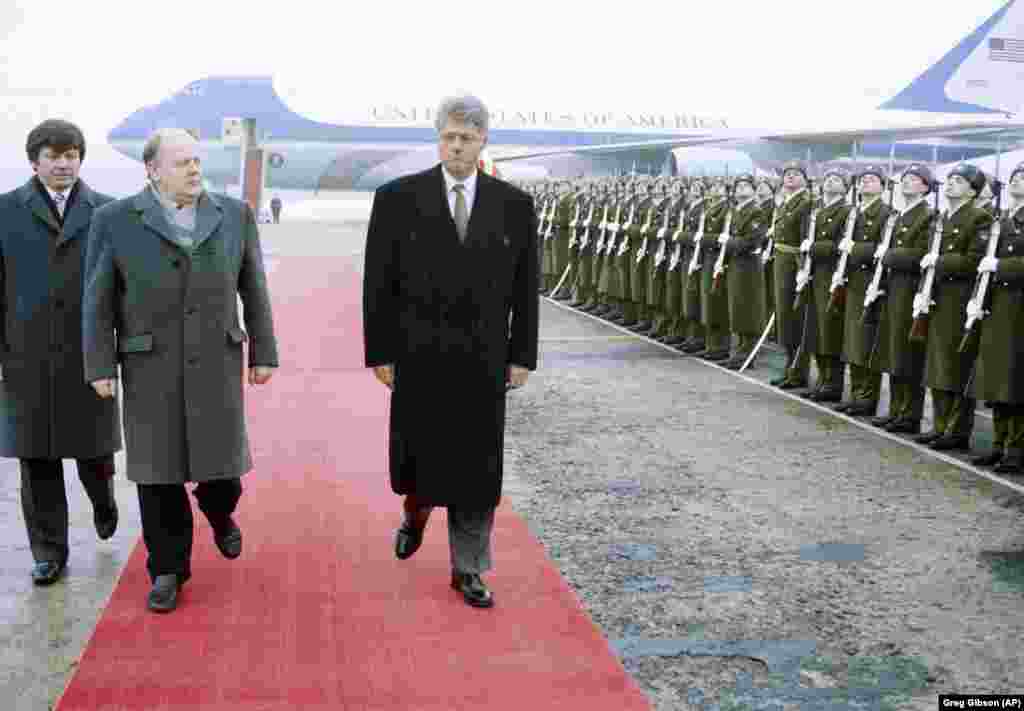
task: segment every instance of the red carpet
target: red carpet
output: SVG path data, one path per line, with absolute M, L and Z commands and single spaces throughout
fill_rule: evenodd
M 434 512 L 423 547 L 412 560 L 397 561 L 391 551 L 401 500 L 390 492 L 386 472 L 387 393 L 361 365 L 361 276 L 346 259 L 283 258 L 271 276 L 282 366 L 268 386 L 247 388 L 250 434 L 256 468 L 243 479 L 245 491 L 237 518 L 244 532 L 244 553 L 237 561 L 222 559 L 213 544 L 209 527 L 198 510 L 192 579 L 183 589 L 178 610 L 162 617 L 144 609 L 149 583 L 144 567 L 145 549 L 140 540 L 83 655 L 79 667 L 57 705 L 59 711 L 95 710 L 320 709 L 363 711 L 455 711 L 459 709 L 629 711 L 651 708 L 522 521 L 505 502 L 499 509 L 494 534 L 494 570 L 485 576 L 497 599 L 493 610 L 470 609 L 449 586 L 449 558 L 443 509 Z

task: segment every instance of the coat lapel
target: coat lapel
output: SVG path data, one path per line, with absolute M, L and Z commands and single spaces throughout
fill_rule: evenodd
M 476 189 L 467 232 L 466 245 L 478 241 L 482 241 L 486 233 L 491 213 L 495 207 L 493 198 L 494 179 L 478 170 Z
M 33 177 L 18 190 L 18 197 L 22 204 L 30 210 L 36 218 L 48 226 L 54 234 L 61 234 L 61 227 L 46 201 L 36 188 Z
M 417 191 L 417 206 L 421 215 L 436 224 L 440 233 L 437 237 L 449 238 L 458 243 L 457 230 L 448 205 L 446 185 L 441 170 L 441 165 L 439 162 L 436 167 L 426 173 L 422 188 Z
M 180 248 L 180 244 L 175 236 L 175 232 L 167 217 L 164 209 L 154 194 L 152 188 L 146 187 L 133 198 L 133 205 L 138 217 L 145 226 L 170 243 Z
M 65 216 L 63 228 L 58 239 L 58 246 L 76 237 L 79 231 L 89 224 L 95 204 L 95 199 L 92 191 L 80 178 L 77 185 L 77 193 Z
M 197 249 L 219 226 L 223 219 L 223 208 L 219 200 L 208 192 L 204 192 L 200 199 L 196 210 L 195 239 L 194 245 Z

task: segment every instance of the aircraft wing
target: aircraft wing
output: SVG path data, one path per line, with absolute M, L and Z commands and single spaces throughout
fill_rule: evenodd
M 1007 151 L 1024 141 L 1024 123 L 1006 121 L 996 122 L 973 121 L 933 125 L 872 128 L 832 131 L 815 131 L 767 132 L 735 130 L 720 131 L 698 136 L 682 136 L 678 138 L 614 143 L 586 146 L 567 146 L 549 149 L 522 151 L 507 151 L 492 157 L 495 163 L 563 155 L 597 155 L 646 150 L 667 150 L 696 146 L 713 146 L 733 148 L 762 141 L 793 145 L 793 158 L 800 158 L 806 146 L 823 145 L 851 145 L 856 142 L 892 143 L 927 139 L 942 138 L 954 143 L 960 140 L 975 143 L 990 143 L 995 151 L 998 144 Z

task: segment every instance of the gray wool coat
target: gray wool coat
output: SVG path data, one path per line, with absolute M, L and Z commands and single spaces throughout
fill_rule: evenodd
M 141 484 L 167 484 L 238 477 L 251 469 L 252 463 L 244 416 L 243 385 L 243 343 L 248 341 L 248 366 L 278 366 L 278 360 L 269 295 L 256 222 L 248 204 L 221 194 L 204 193 L 198 202 L 193 249 L 182 248 L 161 204 L 148 188 L 136 195 L 109 204 L 95 214 L 88 239 L 83 312 L 84 375 L 87 382 L 116 376 L 118 363 L 122 379 L 128 479 Z M 239 326 L 237 297 L 243 302 L 246 332 Z
M 114 199 L 93 191 L 79 178 L 61 225 L 51 210 L 35 177 L 21 187 L 0 196 L 0 363 L 4 374 L 0 387 L 0 457 L 60 459 L 67 458 L 85 459 L 112 454 L 122 447 L 119 413 L 116 399 L 102 399 L 82 379 L 83 357 L 81 345 L 82 274 L 87 234 L 95 210 Z

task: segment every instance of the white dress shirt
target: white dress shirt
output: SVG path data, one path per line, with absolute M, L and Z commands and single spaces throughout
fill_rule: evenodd
M 54 191 L 44 183 L 44 188 L 46 189 L 54 203 L 57 207 L 61 217 L 63 219 L 65 211 L 67 207 L 67 201 L 70 195 L 73 186 L 62 192 L 64 199 L 61 203 L 56 197 L 58 191 Z
M 454 220 L 456 196 L 456 192 L 452 189 L 458 182 L 464 186 L 463 193 L 465 199 L 467 212 L 467 219 L 471 217 L 473 207 L 477 176 L 477 172 L 475 169 L 471 176 L 461 181 L 452 176 L 442 164 L 442 171 L 446 186 L 446 193 L 451 214 Z

